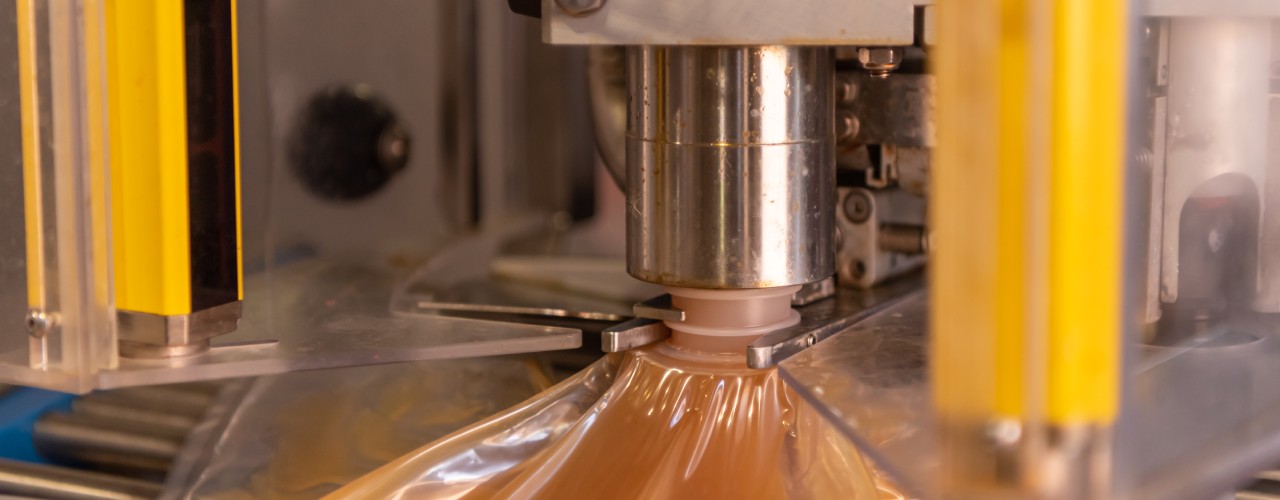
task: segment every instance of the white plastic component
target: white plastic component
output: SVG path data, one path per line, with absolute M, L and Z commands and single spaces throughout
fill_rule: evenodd
M 797 324 L 801 317 L 791 307 L 791 299 L 800 286 L 781 287 L 757 289 L 700 289 L 665 287 L 671 296 L 673 306 L 684 311 L 685 321 L 664 321 L 672 331 L 671 341 L 674 345 L 701 351 L 740 352 L 748 344 L 764 334 Z

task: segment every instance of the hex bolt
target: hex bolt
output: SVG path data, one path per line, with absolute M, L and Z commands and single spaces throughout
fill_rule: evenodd
M 861 190 L 853 190 L 846 197 L 843 204 L 843 210 L 845 215 L 851 222 L 860 224 L 871 218 L 872 212 L 872 203 L 867 193 Z
M 902 53 L 901 49 L 894 47 L 863 47 L 858 49 L 858 60 L 873 78 L 885 78 L 900 65 L 902 58 Z
M 555 0 L 556 5 L 568 15 L 576 17 L 587 16 L 601 9 L 605 3 L 604 0 Z

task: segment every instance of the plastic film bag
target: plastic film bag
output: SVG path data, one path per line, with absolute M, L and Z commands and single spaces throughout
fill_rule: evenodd
M 695 353 L 660 343 L 605 358 L 564 382 L 514 408 L 408 454 L 335 492 L 330 498 L 895 498 L 899 497 L 892 489 L 881 484 L 853 447 L 784 385 L 776 370 L 748 370 L 742 356 Z
M 202 423 L 205 440 L 193 436 L 174 466 L 191 472 L 188 477 L 172 477 L 168 488 L 186 498 L 317 498 L 412 450 L 415 444 L 436 439 L 508 407 L 550 386 L 543 368 L 529 357 L 496 357 L 291 373 L 257 379 L 221 412 L 214 411 L 218 421 Z

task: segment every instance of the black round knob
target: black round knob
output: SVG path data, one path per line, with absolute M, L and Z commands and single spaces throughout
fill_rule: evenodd
M 300 112 L 288 143 L 287 157 L 292 170 L 307 188 L 316 195 L 332 200 L 354 200 L 368 196 L 386 185 L 394 175 L 407 165 L 410 149 L 410 136 L 397 119 L 390 106 L 366 85 L 333 86 L 320 91 L 307 102 Z

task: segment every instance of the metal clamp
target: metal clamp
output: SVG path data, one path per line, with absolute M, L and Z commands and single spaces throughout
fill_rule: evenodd
M 607 352 L 620 352 L 646 345 L 666 339 L 671 335 L 671 331 L 663 322 L 668 321 L 684 321 L 685 317 L 684 311 L 672 305 L 672 297 L 668 294 L 663 294 L 633 306 L 634 319 L 607 328 L 602 331 L 602 351 Z
M 833 276 L 823 280 L 803 285 L 801 289 L 794 294 L 791 303 L 793 307 L 802 307 L 831 297 L 836 294 L 836 284 L 835 277 Z
M 662 321 L 649 318 L 636 318 L 602 330 L 602 351 L 611 353 L 621 352 L 657 342 L 666 339 L 671 335 L 671 331 Z
M 672 305 L 672 297 L 668 294 L 663 294 L 633 306 L 633 313 L 638 318 L 645 318 L 663 321 L 685 321 L 685 316 L 684 311 Z
M 798 324 L 769 333 L 755 341 L 747 347 L 747 365 L 755 370 L 769 368 L 842 331 L 871 315 L 903 299 L 919 288 L 923 280 L 920 276 L 907 277 L 882 285 L 875 290 L 839 289 L 833 299 L 820 301 L 799 309 L 801 319 Z

